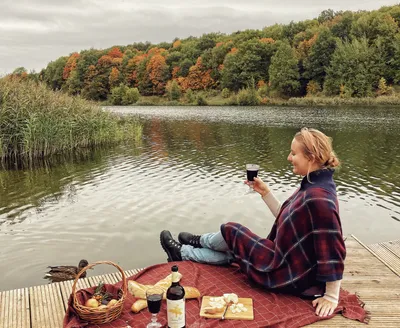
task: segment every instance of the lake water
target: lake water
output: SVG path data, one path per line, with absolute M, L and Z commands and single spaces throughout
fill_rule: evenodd
M 0 269 L 3 277 L 0 281 L 0 291 L 45 283 L 42 278 L 47 266 L 57 264 L 77 264 L 82 257 L 89 261 L 110 260 L 128 270 L 166 261 L 166 255 L 159 244 L 159 232 L 166 228 L 176 236 L 181 231 L 200 233 L 218 230 L 220 224 L 229 220 L 241 222 L 262 236 L 267 235 L 274 221 L 273 216 L 257 194 L 246 194 L 248 187 L 244 184 L 246 163 L 256 163 L 261 166 L 260 175 L 269 185 L 279 199 L 283 201 L 293 192 L 301 180 L 291 172 L 291 166 L 286 160 L 294 133 L 304 126 L 319 128 L 333 137 L 335 150 L 343 163 L 342 168 L 335 173 L 344 235 L 353 234 L 366 243 L 382 242 L 400 238 L 400 110 L 388 108 L 317 109 L 273 107 L 263 108 L 207 107 L 109 107 L 105 109 L 137 116 L 144 125 L 143 138 L 139 144 L 125 144 L 109 149 L 101 149 L 72 158 L 60 158 L 42 163 L 40 167 L 23 170 L 0 171 Z M 114 270 L 105 266 L 97 266 L 89 275 L 100 274 Z

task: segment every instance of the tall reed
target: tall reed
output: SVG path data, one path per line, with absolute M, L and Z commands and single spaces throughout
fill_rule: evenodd
M 0 79 L 0 159 L 12 161 L 22 159 L 32 160 L 36 158 L 43 158 L 55 154 L 71 151 L 81 148 L 86 148 L 119 142 L 123 140 L 141 138 L 142 127 L 135 121 L 103 110 L 98 106 L 79 97 L 71 97 L 60 92 L 54 92 L 48 89 L 44 84 L 31 81 L 24 81 L 7 78 Z

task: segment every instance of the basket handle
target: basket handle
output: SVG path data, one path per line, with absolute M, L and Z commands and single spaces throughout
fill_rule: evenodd
M 124 272 L 120 266 L 110 261 L 99 261 L 92 263 L 85 267 L 79 272 L 75 278 L 72 288 L 73 300 L 74 304 L 78 302 L 76 296 L 76 285 L 80 277 L 86 270 L 90 269 L 95 266 L 101 264 L 106 264 L 111 265 L 117 268 L 120 272 L 122 276 L 122 287 L 123 296 L 126 296 L 127 290 L 127 282 L 126 277 Z

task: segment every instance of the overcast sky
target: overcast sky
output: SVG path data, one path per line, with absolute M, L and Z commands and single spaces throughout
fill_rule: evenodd
M 11 72 L 17 67 L 21 66 L 38 71 L 57 58 L 75 52 L 93 47 L 98 49 L 107 48 L 113 45 L 125 45 L 140 41 L 156 43 L 163 41 L 171 42 L 175 37 L 184 38 L 191 35 L 196 36 L 211 32 L 231 33 L 238 30 L 251 29 L 258 29 L 277 23 L 284 23 L 317 17 L 320 12 L 326 9 L 343 10 L 376 9 L 384 5 L 395 5 L 400 0 L 237 0 L 68 0 L 0 0 L 0 75 Z

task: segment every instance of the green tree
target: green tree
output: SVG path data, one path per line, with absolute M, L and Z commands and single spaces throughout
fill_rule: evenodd
M 64 85 L 65 85 L 65 81 L 63 78 L 63 71 L 66 63 L 68 59 L 69 58 L 65 56 L 59 58 L 53 62 L 53 61 L 49 63 L 44 72 L 44 80 L 49 87 L 54 90 L 61 90 Z
M 166 89 L 168 96 L 170 100 L 179 100 L 181 96 L 181 89 L 179 85 L 176 80 L 172 80 L 174 81 L 167 83 Z
M 190 68 L 194 65 L 194 61 L 191 60 L 187 58 L 186 58 L 181 62 L 180 67 L 180 76 L 185 77 L 187 77 L 189 73 Z
M 264 42 L 259 39 L 253 39 L 242 43 L 236 52 L 229 53 L 225 58 L 223 69 L 221 73 L 222 85 L 223 88 L 228 88 L 231 90 L 238 91 L 239 89 L 246 88 L 251 81 L 269 80 L 269 72 L 268 70 L 271 63 L 271 59 L 276 50 L 275 42 Z
M 19 67 L 15 69 L 12 74 L 15 75 L 21 75 L 25 73 L 27 73 L 27 69 L 24 67 Z
M 312 45 L 309 56 L 305 58 L 303 63 L 304 71 L 304 77 L 309 80 L 314 80 L 322 86 L 324 82 L 326 74 L 326 69 L 329 67 L 332 56 L 336 48 L 336 44 L 337 40 L 333 35 L 330 30 L 324 29 L 319 33 L 317 38 L 314 44 Z
M 67 90 L 70 95 L 76 95 L 80 93 L 81 89 L 81 84 L 77 70 L 72 70 L 66 82 L 66 84 Z
M 339 38 L 344 41 L 345 40 L 349 40 L 350 38 L 351 30 L 354 17 L 353 13 L 350 11 L 346 11 L 334 18 L 333 26 L 331 27 L 331 31 L 334 36 Z
M 126 85 L 122 84 L 121 84 L 117 87 L 115 87 L 111 89 L 111 93 L 110 98 L 112 104 L 115 105 L 122 105 L 123 103 L 123 98 L 125 97 L 126 93 L 129 88 Z
M 271 64 L 269 70 L 270 81 L 272 89 L 276 90 L 280 94 L 284 96 L 294 96 L 298 91 L 300 87 L 299 78 L 298 64 L 298 60 L 296 57 L 294 49 L 286 42 L 281 42 L 279 46 L 277 51 L 271 60 Z
M 187 89 L 185 94 L 185 98 L 186 100 L 189 104 L 194 102 L 195 101 L 195 97 L 194 93 L 192 89 Z
M 98 60 L 101 56 L 101 51 L 94 49 L 88 49 L 90 50 L 85 50 L 80 52 L 80 54 L 75 71 L 76 71 L 76 78 L 74 78 L 74 85 L 76 82 L 76 88 L 82 90 L 85 86 L 85 77 L 91 65 L 96 66 Z M 87 98 L 90 99 L 92 98 Z
M 394 71 L 393 77 L 394 83 L 399 84 L 400 84 L 400 34 L 397 34 L 394 39 L 393 42 L 394 54 L 392 58 L 390 59 L 389 64 L 392 69 L 393 73 Z
M 324 87 L 324 92 L 329 95 L 338 95 L 340 92 L 340 87 L 343 86 L 347 94 L 357 97 L 362 97 L 371 96 L 373 88 L 377 86 L 384 63 L 379 59 L 380 55 L 375 46 L 369 46 L 368 41 L 365 37 L 360 40 L 354 40 L 351 42 L 345 42 L 339 41 L 336 49 L 332 57 L 331 64 L 327 71 Z
M 322 11 L 318 17 L 318 22 L 321 24 L 325 22 L 333 19 L 336 15 L 336 14 L 333 9 L 329 9 Z
M 135 103 L 139 100 L 140 96 L 139 90 L 136 88 L 127 88 L 129 89 L 125 89 L 125 93 L 122 97 L 122 104 L 125 105 L 130 105 Z
M 231 94 L 229 89 L 228 88 L 224 88 L 221 93 L 221 96 L 224 98 L 229 98 Z
M 394 19 L 390 15 L 390 14 L 375 11 L 364 14 L 352 23 L 351 33 L 353 37 L 359 39 L 366 36 L 371 45 L 379 36 L 388 39 L 392 39 L 399 30 L 398 26 Z

